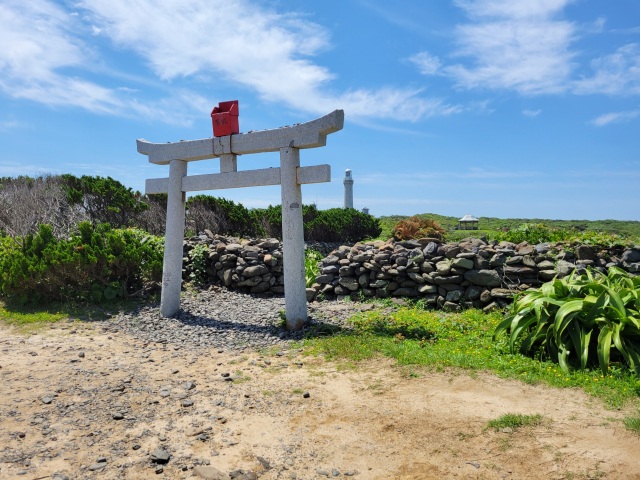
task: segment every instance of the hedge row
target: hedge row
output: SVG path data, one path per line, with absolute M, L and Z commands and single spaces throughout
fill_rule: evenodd
M 89 176 L 78 177 L 66 175 L 32 178 L 28 177 L 0 178 L 0 234 L 23 237 L 28 234 L 36 235 L 40 224 L 52 224 L 54 236 L 58 238 L 67 237 L 83 220 L 95 224 L 108 223 L 115 228 L 136 227 L 156 235 L 163 235 L 165 231 L 167 194 L 143 195 L 109 177 Z M 209 230 L 217 234 L 251 238 L 282 238 L 281 206 L 271 206 L 261 209 L 248 209 L 242 205 L 226 199 L 205 195 L 197 195 L 187 199 L 186 234 L 196 234 Z M 302 205 L 305 240 L 320 242 L 353 242 L 379 236 L 381 232 L 379 221 L 370 215 L 351 209 L 337 208 L 319 211 L 315 205 Z

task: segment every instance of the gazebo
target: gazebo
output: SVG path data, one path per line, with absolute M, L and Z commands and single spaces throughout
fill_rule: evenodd
M 466 214 L 461 218 L 459 219 L 458 228 L 460 230 L 478 230 L 478 224 L 479 220 L 475 217 L 470 214 Z

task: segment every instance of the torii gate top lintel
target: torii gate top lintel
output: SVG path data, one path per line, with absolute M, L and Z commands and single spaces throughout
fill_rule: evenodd
M 255 131 L 219 137 L 170 143 L 152 143 L 142 139 L 137 140 L 137 149 L 139 153 L 147 155 L 150 163 L 163 165 L 167 165 L 173 160 L 191 161 L 207 159 L 232 154 L 237 155 L 278 151 L 282 148 L 291 147 L 302 149 L 321 147 L 326 145 L 326 135 L 342 130 L 344 123 L 344 110 L 336 110 L 329 114 L 308 122 L 269 130 Z

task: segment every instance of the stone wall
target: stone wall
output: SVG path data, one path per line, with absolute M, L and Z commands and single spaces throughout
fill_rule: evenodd
M 640 272 L 640 249 L 617 247 L 608 248 L 560 243 L 546 243 L 537 245 L 489 242 L 476 239 L 467 239 L 458 243 L 442 244 L 434 239 L 422 239 L 417 241 L 359 243 L 353 246 L 339 246 L 320 262 L 320 272 L 312 289 L 308 289 L 308 299 L 345 297 L 366 298 L 406 297 L 419 299 L 435 307 L 454 309 L 461 307 L 489 308 L 506 305 L 514 292 L 537 286 L 556 277 L 565 277 L 575 270 L 580 273 L 591 267 L 604 272 L 614 265 L 636 274 Z M 184 279 L 188 280 L 191 273 L 190 253 L 196 244 L 205 244 L 208 248 L 205 257 L 208 282 L 248 293 L 283 295 L 284 283 L 281 243 L 276 239 L 256 240 L 241 240 L 219 236 L 207 232 L 184 242 Z

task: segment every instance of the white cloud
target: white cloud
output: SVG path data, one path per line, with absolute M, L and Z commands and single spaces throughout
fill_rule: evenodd
M 632 111 L 618 112 L 613 112 L 601 115 L 594 119 L 590 123 L 596 126 L 605 126 L 614 123 L 622 123 L 630 121 L 636 118 L 640 117 L 640 110 L 636 110 Z
M 71 12 L 52 0 L 6 0 L 0 7 L 0 44 L 8 47 L 0 50 L 0 89 L 13 98 L 26 99 L 55 107 L 68 105 L 101 114 L 161 119 L 173 124 L 187 125 L 192 121 L 188 110 L 204 101 L 200 96 L 179 88 L 182 79 L 188 77 L 200 84 L 232 84 L 252 90 L 264 101 L 306 112 L 325 114 L 329 108 L 345 108 L 351 118 L 372 119 L 386 117 L 400 108 L 403 120 L 412 121 L 429 116 L 454 114 L 459 109 L 439 99 L 424 98 L 420 89 L 387 86 L 376 89 L 355 89 L 345 92 L 335 92 L 329 86 L 336 76 L 327 68 L 314 61 L 316 56 L 330 47 L 328 31 L 299 15 L 278 13 L 255 0 L 166 0 L 160 4 L 153 0 L 81 0 Z M 134 51 L 161 81 L 159 87 L 167 89 L 167 97 L 143 104 L 140 98 L 146 92 L 138 92 L 129 84 L 137 80 L 128 72 L 114 71 L 105 64 L 100 37 L 106 38 L 123 51 Z M 114 86 L 116 80 L 128 83 Z
M 635 95 L 640 94 L 640 45 L 636 43 L 631 43 L 618 48 L 615 53 L 597 58 L 590 63 L 594 72 L 593 76 L 575 81 L 574 92 L 578 94 L 595 94 L 599 93 L 613 95 Z
M 572 0 L 528 0 L 524 1 L 502 0 L 455 0 L 454 3 L 467 11 L 470 15 L 478 17 L 507 17 L 517 19 L 531 19 L 539 17 L 545 18 L 551 15 L 559 12 L 566 6 L 572 2 Z
M 576 27 L 571 23 L 552 18 L 570 2 L 563 0 L 541 0 L 522 2 L 514 2 L 506 0 L 483 0 L 472 2 L 464 0 L 456 2 L 476 21 L 458 26 L 455 31 L 459 47 L 455 56 L 472 58 L 471 65 L 456 64 L 442 69 L 454 79 L 459 87 L 468 88 L 511 89 L 526 95 L 563 92 L 572 73 L 574 55 L 568 48 L 576 34 Z
M 0 88 L 13 97 L 27 99 L 53 106 L 58 105 L 72 105 L 102 113 L 112 113 L 118 106 L 118 100 L 109 89 L 77 77 L 62 74 L 59 70 L 81 68 L 87 63 L 91 63 L 91 52 L 73 37 L 72 31 L 75 25 L 76 19 L 54 4 L 44 0 L 37 0 L 30 2 L 17 2 L 11 0 L 0 7 L 0 24 L 4 25 L 0 33 L 0 43 L 4 46 L 0 51 Z
M 0 90 L 15 98 L 26 99 L 54 107 L 63 106 L 77 107 L 101 114 L 132 116 L 145 116 L 152 119 L 162 115 L 170 124 L 184 124 L 190 121 L 186 115 L 185 95 L 178 92 L 166 99 L 157 100 L 156 105 L 171 103 L 177 110 L 170 116 L 159 111 L 159 106 L 151 108 L 139 104 L 126 89 L 112 89 L 81 77 L 96 60 L 94 52 L 77 36 L 80 29 L 78 16 L 65 11 L 55 4 L 45 0 L 35 0 L 28 2 L 10 0 L 0 6 L 0 23 L 4 26 L 0 31 L 0 79 Z
M 522 115 L 533 118 L 538 116 L 542 111 L 541 109 L 534 110 L 530 110 L 526 109 L 522 111 Z
M 313 57 L 330 47 L 329 34 L 325 29 L 296 15 L 276 13 L 248 0 L 229 2 L 218 0 L 166 0 L 159 9 L 157 2 L 150 0 L 139 0 L 132 7 L 131 2 L 120 0 L 84 0 L 81 6 L 89 12 L 89 21 L 121 47 L 135 51 L 160 78 L 169 81 L 190 76 L 229 82 L 246 87 L 256 92 L 263 101 L 283 104 L 303 112 L 324 113 L 331 108 L 342 108 L 349 112 L 349 118 L 383 118 L 399 108 L 404 109 L 402 118 L 413 121 L 426 116 L 451 114 L 457 109 L 440 100 L 422 98 L 418 89 L 386 87 L 373 90 L 357 89 L 345 93 L 332 92 L 328 86 L 335 76 L 329 69 L 313 62 Z
M 416 54 L 408 58 L 409 61 L 417 66 L 421 74 L 426 75 L 433 75 L 437 73 L 441 65 L 441 63 L 438 57 L 430 55 L 428 52 L 423 51 Z

